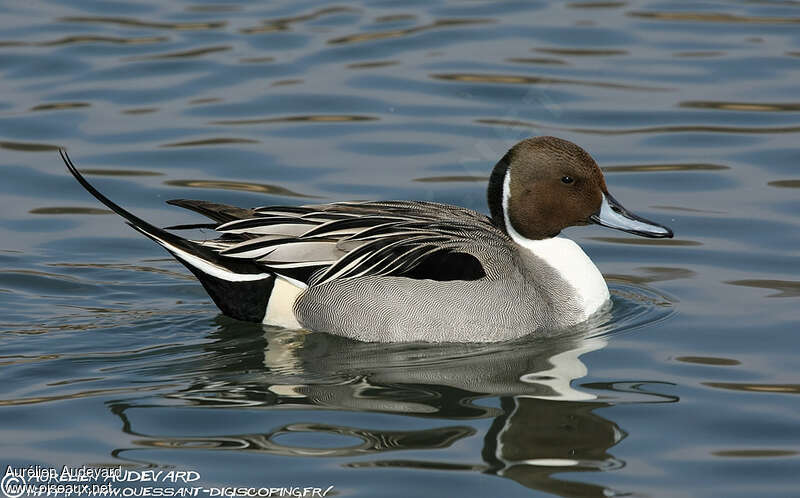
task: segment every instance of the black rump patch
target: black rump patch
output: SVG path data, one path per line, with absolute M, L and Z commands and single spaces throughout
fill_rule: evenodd
M 266 314 L 266 308 L 271 295 L 276 277 L 271 274 L 260 280 L 244 281 L 228 281 L 203 272 L 178 259 L 185 266 L 195 275 L 219 309 L 226 315 L 239 320 L 254 322 L 261 322 Z

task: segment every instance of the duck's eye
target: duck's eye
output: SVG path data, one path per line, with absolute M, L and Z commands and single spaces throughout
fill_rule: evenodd
M 571 176 L 563 176 L 561 179 L 561 181 L 565 184 L 571 184 L 575 181 L 574 180 Z

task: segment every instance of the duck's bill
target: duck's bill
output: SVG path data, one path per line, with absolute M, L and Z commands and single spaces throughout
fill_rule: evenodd
M 620 230 L 644 237 L 655 238 L 672 238 L 673 234 L 672 230 L 665 226 L 656 223 L 631 213 L 622 206 L 614 197 L 607 193 L 604 193 L 601 207 L 598 213 L 590 217 L 590 221 L 606 227 Z

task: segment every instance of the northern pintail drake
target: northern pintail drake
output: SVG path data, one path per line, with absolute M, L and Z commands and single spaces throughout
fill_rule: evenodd
M 146 222 L 105 197 L 82 176 L 62 149 L 61 157 L 81 185 L 140 232 L 162 246 L 194 274 L 223 313 L 237 319 L 297 329 L 326 332 L 365 341 L 485 342 L 513 339 L 539 330 L 566 327 L 583 321 L 609 303 L 609 292 L 602 274 L 576 243 L 558 235 L 567 227 L 593 223 L 651 238 L 673 237 L 671 229 L 627 212 L 608 192 L 602 172 L 590 155 L 576 144 L 554 137 L 533 137 L 517 143 L 495 164 L 487 186 L 491 218 L 469 209 L 437 203 L 414 201 L 346 202 L 300 206 L 271 206 L 246 209 L 197 200 L 173 200 L 167 202 L 203 214 L 214 223 L 161 228 Z M 213 228 L 219 236 L 211 240 L 189 240 L 171 232 L 191 228 Z

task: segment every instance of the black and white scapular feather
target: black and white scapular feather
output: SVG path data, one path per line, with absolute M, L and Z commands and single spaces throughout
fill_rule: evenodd
M 518 143 L 496 164 L 489 181 L 488 198 L 492 218 L 468 209 L 436 203 L 412 201 L 348 202 L 301 206 L 269 206 L 246 209 L 203 201 L 178 199 L 167 202 L 204 215 L 213 222 L 160 228 L 132 214 L 103 195 L 82 176 L 63 149 L 60 153 L 70 172 L 87 191 L 126 220 L 128 224 L 163 247 L 194 274 L 223 313 L 237 319 L 331 333 L 369 341 L 494 341 L 517 337 L 545 327 L 558 327 L 583 321 L 608 301 L 608 288 L 596 267 L 574 242 L 556 235 L 565 227 L 593 222 L 651 237 L 672 236 L 670 230 L 626 212 L 607 192 L 601 171 L 587 153 L 572 143 L 551 137 L 539 137 Z M 189 240 L 172 232 L 195 228 L 213 229 L 217 237 L 207 240 Z

